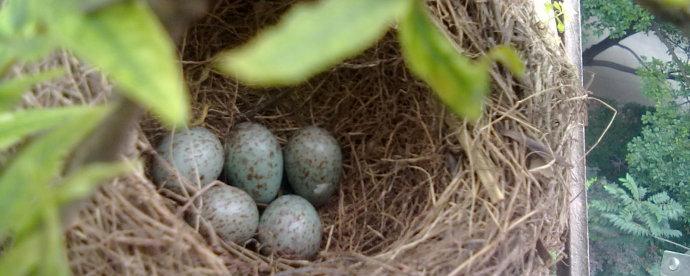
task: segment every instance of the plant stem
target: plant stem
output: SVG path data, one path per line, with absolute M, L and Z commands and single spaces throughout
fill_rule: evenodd
M 690 251 L 690 248 L 687 247 L 675 242 L 671 241 L 667 239 L 655 236 L 652 236 L 652 237 L 661 241 L 666 242 L 681 248 L 687 251 Z

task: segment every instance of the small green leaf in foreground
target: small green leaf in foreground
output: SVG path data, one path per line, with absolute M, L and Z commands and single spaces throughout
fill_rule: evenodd
M 58 204 L 67 203 L 86 196 L 90 194 L 92 190 L 104 181 L 126 173 L 136 167 L 137 165 L 124 162 L 119 163 L 100 163 L 92 164 L 67 177 L 59 187 L 57 192 L 58 200 Z
M 442 33 L 430 19 L 425 7 L 420 0 L 408 13 L 402 20 L 398 30 L 404 56 L 408 66 L 415 75 L 426 82 L 436 93 L 443 102 L 455 113 L 471 119 L 477 119 L 481 114 L 484 98 L 489 89 L 488 74 L 486 64 L 480 63 L 476 64 L 460 54 L 454 47 L 452 42 Z
M 3 150 L 19 141 L 26 136 L 41 131 L 63 125 L 67 121 L 69 121 L 79 116 L 90 113 L 92 108 L 80 106 L 74 107 L 62 107 L 46 109 L 39 109 L 23 110 L 11 113 L 0 113 L 0 150 Z
M 3 170 L 0 176 L 0 211 L 0 221 L 12 223 L 0 223 L 0 236 L 11 229 L 24 229 L 28 225 L 33 223 L 43 205 L 41 199 L 51 196 L 49 185 L 60 173 L 65 163 L 66 157 L 72 150 L 104 117 L 109 109 L 102 107 L 91 107 L 80 112 L 78 116 L 74 116 L 61 122 L 61 126 L 45 134 L 22 149 Z
M 23 35 L 32 32 L 36 22 L 36 15 L 34 11 L 36 10 L 36 1 L 32 0 L 7 0 L 3 1 L 0 1 L 0 36 L 12 36 Z
M 219 54 L 217 67 L 223 72 L 249 84 L 262 86 L 289 85 L 297 84 L 334 65 L 361 52 L 377 41 L 389 28 L 392 23 L 409 9 L 411 0 L 323 0 L 316 3 L 299 4 L 290 11 L 279 24 L 262 32 L 254 40 L 238 49 Z
M 21 99 L 22 94 L 30 89 L 33 85 L 61 76 L 64 72 L 61 70 L 52 70 L 33 75 L 25 76 L 7 80 L 0 82 L 0 112 L 7 111 L 16 105 Z
M 668 8 L 688 8 L 689 4 L 690 6 L 690 1 L 688 0 L 661 0 L 661 3 L 667 7 Z
M 41 252 L 43 256 L 39 268 L 38 275 L 44 275 L 67 276 L 71 275 L 64 244 L 64 237 L 59 215 L 59 207 L 53 198 L 51 198 L 47 201 L 50 201 L 43 210 L 42 215 L 42 220 L 43 224 L 40 230 L 42 231 L 45 239 Z
M 523 76 L 525 72 L 525 66 L 519 55 L 515 51 L 512 47 L 507 46 L 503 45 L 499 45 L 491 49 L 487 55 L 491 59 L 499 62 L 509 70 L 513 74 L 517 76 Z
M 110 76 L 127 96 L 148 108 L 164 122 L 173 125 L 185 124 L 188 117 L 188 98 L 180 67 L 173 43 L 150 9 L 141 1 L 121 1 L 87 15 L 81 15 L 76 12 L 55 18 L 56 22 L 51 22 L 51 35 L 76 54 L 97 67 Z
M 39 262 L 42 256 L 36 252 L 41 252 L 42 248 L 41 240 L 43 232 L 36 232 L 20 240 L 15 240 L 11 247 L 5 249 L 0 258 L 0 275 L 31 275 L 32 270 Z
M 8 40 L 0 38 L 0 58 L 0 74 L 4 74 L 10 67 L 10 66 L 16 62 L 33 62 L 43 58 L 55 49 L 53 42 L 45 36 L 34 36 L 29 38 L 12 38 Z

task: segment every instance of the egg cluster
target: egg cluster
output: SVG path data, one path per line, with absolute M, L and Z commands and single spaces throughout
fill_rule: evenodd
M 247 122 L 235 125 L 226 136 L 224 149 L 219 139 L 207 129 L 199 127 L 179 131 L 165 138 L 157 148 L 161 158 L 154 163 L 152 177 L 160 185 L 178 193 L 184 191 L 182 183 L 197 183 L 204 186 L 216 180 L 223 171 L 229 185 L 213 186 L 202 195 L 201 217 L 213 226 L 218 235 L 226 241 L 242 244 L 257 234 L 261 245 L 261 251 L 267 254 L 277 254 L 284 257 L 307 258 L 314 256 L 320 249 L 322 225 L 315 207 L 325 204 L 337 189 L 342 169 L 342 154 L 337 142 L 326 130 L 313 126 L 300 129 L 292 136 L 283 150 L 272 132 L 261 124 Z M 260 216 L 257 204 L 269 204 Z M 287 189 L 291 189 L 295 194 L 285 194 Z M 277 197 L 281 192 L 286 195 Z

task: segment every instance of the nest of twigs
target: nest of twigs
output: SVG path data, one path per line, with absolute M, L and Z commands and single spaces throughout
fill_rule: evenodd
M 275 22 L 293 1 L 261 1 L 223 0 L 210 10 L 210 14 L 191 28 L 180 48 L 185 75 L 189 84 L 196 124 L 206 126 L 222 138 L 235 123 L 252 120 L 268 126 L 283 144 L 297 128 L 316 124 L 334 133 L 344 152 L 344 172 L 338 194 L 318 210 L 324 226 L 321 252 L 313 260 L 290 260 L 258 254 L 256 240 L 244 245 L 223 242 L 211 232 L 185 224 L 183 217 L 190 198 L 171 197 L 148 180 L 144 171 L 101 187 L 81 211 L 77 222 L 66 231 L 70 262 L 75 273 L 112 275 L 265 273 L 308 274 L 361 274 L 380 273 L 497 275 L 524 275 L 547 274 L 556 261 L 563 257 L 568 197 L 566 185 L 569 130 L 582 108 L 576 71 L 567 61 L 562 48 L 551 46 L 534 16 L 532 1 L 466 1 L 430 0 L 429 7 L 466 55 L 476 58 L 498 44 L 514 45 L 527 65 L 527 75 L 518 79 L 497 64 L 491 69 L 492 87 L 482 119 L 472 123 L 457 119 L 436 99 L 434 93 L 407 71 L 394 34 L 389 34 L 367 52 L 328 71 L 298 87 L 275 89 L 252 89 L 211 71 L 210 59 L 221 50 L 245 42 L 260 29 Z M 69 79 L 39 87 L 29 99 L 59 104 L 100 101 L 110 92 L 107 84 L 94 72 L 76 64 L 68 55 L 58 55 L 49 64 L 71 68 Z M 151 119 L 143 121 L 136 153 L 150 160 L 155 154 L 153 147 L 167 132 Z

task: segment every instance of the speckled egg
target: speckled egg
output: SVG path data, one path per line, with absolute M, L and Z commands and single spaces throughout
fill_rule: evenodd
M 312 257 L 319 251 L 321 242 L 321 222 L 318 214 L 314 207 L 306 200 L 300 196 L 292 195 L 284 195 L 273 201 L 262 214 L 259 225 L 259 233 L 258 238 L 262 245 L 262 250 L 268 254 L 274 253 L 280 256 L 287 257 L 304 259 Z
M 238 187 L 244 190 L 258 203 L 270 203 L 276 196 L 280 187 L 283 173 L 283 155 L 279 144 L 276 138 L 267 128 L 262 125 L 255 123 L 246 122 L 238 124 L 231 130 L 226 139 L 225 160 L 225 173 L 231 185 Z
M 233 242 L 242 245 L 244 242 L 253 237 L 257 230 L 259 221 L 259 212 L 256 204 L 252 198 L 245 192 L 238 188 L 227 185 L 217 185 L 206 191 L 202 196 L 203 204 L 201 208 L 201 216 L 211 224 L 219 236 L 227 242 Z
M 288 181 L 295 193 L 303 197 L 316 206 L 326 203 L 337 189 L 341 174 L 342 166 L 342 156 L 340 148 L 335 138 L 322 128 L 314 127 L 308 127 L 300 130 L 290 139 L 285 149 L 285 168 L 288 177 Z
M 190 129 L 178 131 L 165 137 L 161 142 L 157 149 L 159 156 L 167 162 L 158 159 L 154 162 L 152 170 L 152 176 L 155 182 L 168 188 L 176 191 L 180 191 L 180 183 L 174 173 L 170 170 L 171 166 L 178 171 L 180 177 L 187 180 L 193 184 L 198 182 L 203 186 L 217 179 L 222 170 L 224 159 L 222 146 L 218 138 L 210 131 L 202 127 L 195 127 Z

